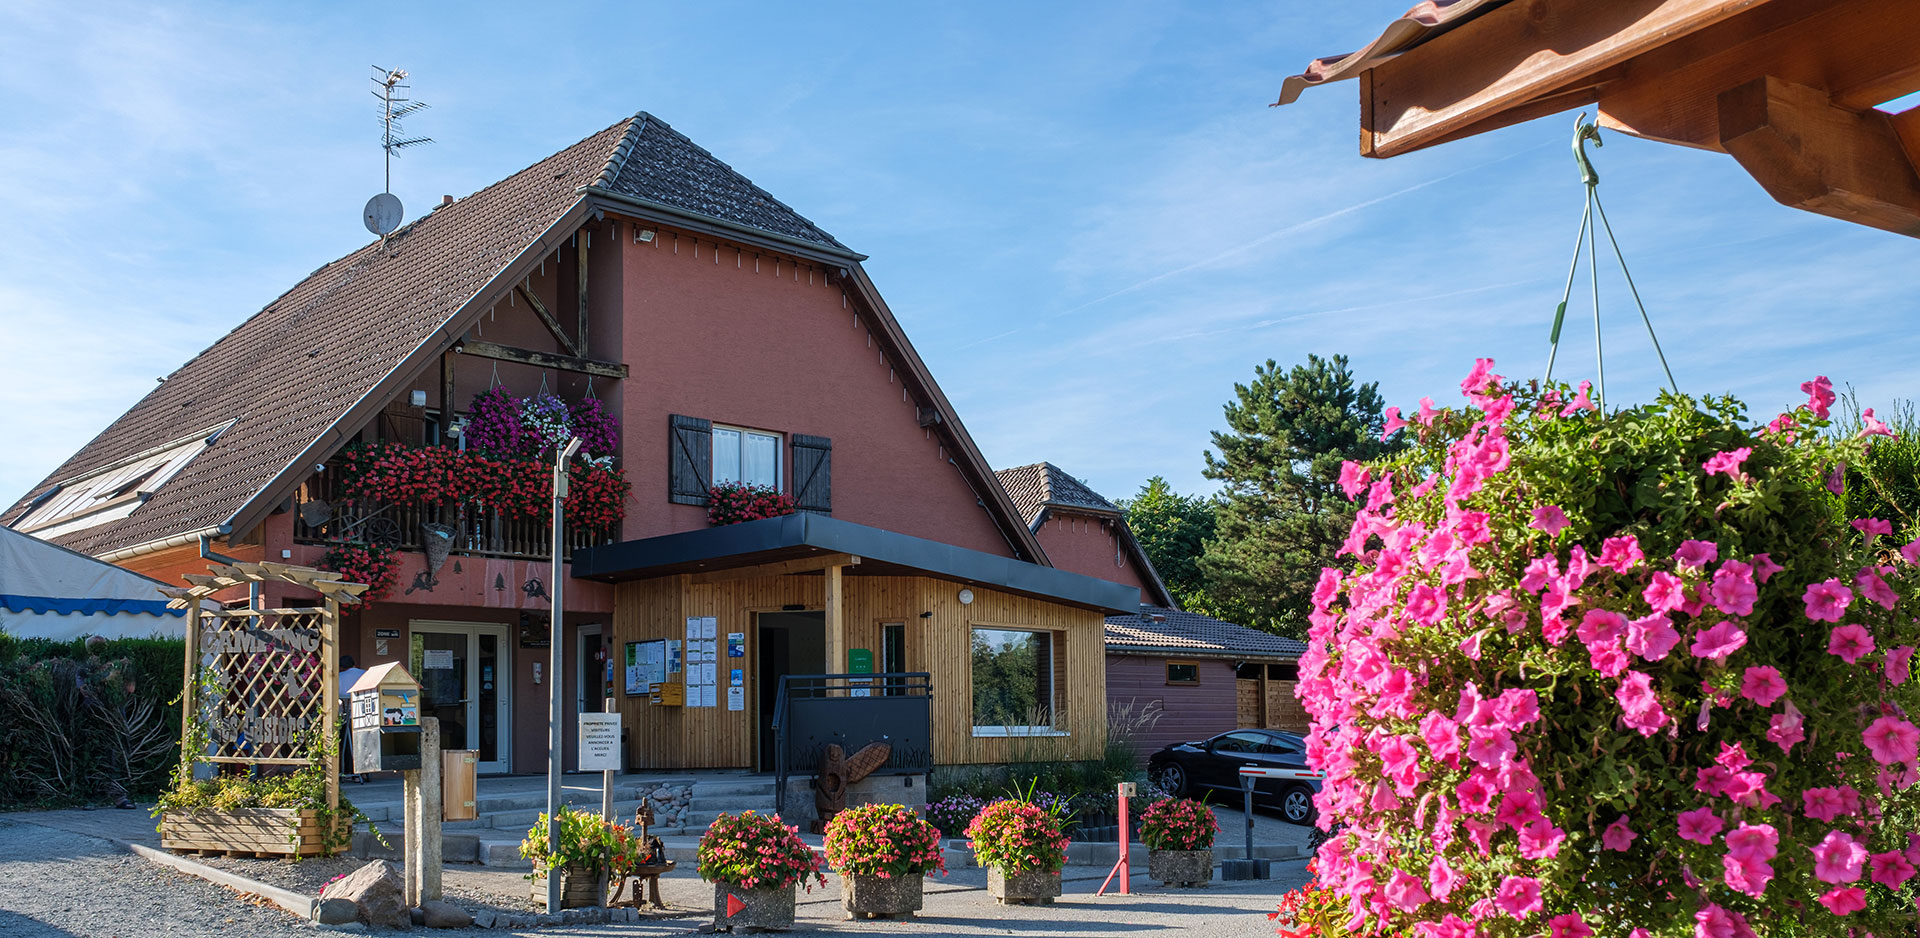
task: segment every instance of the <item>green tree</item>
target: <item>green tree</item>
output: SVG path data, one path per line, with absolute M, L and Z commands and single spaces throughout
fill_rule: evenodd
M 1199 563 L 1206 541 L 1213 536 L 1215 525 L 1213 503 L 1204 496 L 1178 494 L 1162 476 L 1154 476 L 1143 485 L 1136 496 L 1119 502 L 1129 527 L 1176 602 L 1186 609 L 1204 612 L 1210 608 Z
M 1283 372 L 1271 359 L 1257 369 L 1251 384 L 1235 384 L 1235 399 L 1224 406 L 1228 432 L 1213 432 L 1212 442 L 1219 455 L 1207 452 L 1205 476 L 1223 483 L 1216 515 L 1216 529 L 1199 563 L 1216 615 L 1284 634 L 1303 636 L 1313 587 L 1323 566 L 1332 565 L 1355 512 L 1337 485 L 1343 460 L 1367 461 L 1401 449 L 1400 437 L 1383 444 L 1383 402 L 1374 383 L 1356 385 L 1345 355 L 1326 360 L 1310 355 L 1306 363 Z

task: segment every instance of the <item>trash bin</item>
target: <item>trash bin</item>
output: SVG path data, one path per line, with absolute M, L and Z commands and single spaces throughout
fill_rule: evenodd
M 477 815 L 476 794 L 477 750 L 444 750 L 442 754 L 442 794 L 443 820 L 450 821 L 475 819 Z

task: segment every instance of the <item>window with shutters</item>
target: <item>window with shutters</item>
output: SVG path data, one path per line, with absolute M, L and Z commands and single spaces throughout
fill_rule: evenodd
M 709 501 L 709 492 L 713 484 L 713 426 L 709 420 L 673 414 L 670 418 L 669 464 L 669 500 L 674 503 L 705 506 Z
M 781 489 L 780 462 L 781 439 L 780 435 L 740 428 L 715 425 L 712 429 L 712 485 L 735 483 Z

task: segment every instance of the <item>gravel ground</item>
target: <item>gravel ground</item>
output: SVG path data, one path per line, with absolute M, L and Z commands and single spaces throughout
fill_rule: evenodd
M 12 938 L 197 938 L 232 935 L 315 938 L 326 934 L 271 906 L 120 851 L 114 843 L 86 835 L 0 817 L 0 934 Z M 1063 897 L 1050 907 L 1000 907 L 984 892 L 985 872 L 976 868 L 928 879 L 924 912 L 913 922 L 844 921 L 837 879 L 800 896 L 796 933 L 880 934 L 925 936 L 1182 934 L 1211 938 L 1249 938 L 1274 934 L 1266 916 L 1282 893 L 1305 882 L 1304 861 L 1275 861 L 1273 881 L 1216 883 L 1199 890 L 1166 890 L 1137 875 L 1132 896 L 1094 897 L 1106 871 L 1068 867 Z M 663 897 L 674 910 L 639 924 L 465 933 L 474 935 L 577 936 L 684 936 L 711 923 L 712 887 L 687 870 L 662 878 Z M 524 908 L 528 885 L 523 873 L 455 865 L 444 873 L 448 899 Z M 262 880 L 308 892 L 359 861 L 329 860 L 300 862 L 227 859 L 218 865 Z

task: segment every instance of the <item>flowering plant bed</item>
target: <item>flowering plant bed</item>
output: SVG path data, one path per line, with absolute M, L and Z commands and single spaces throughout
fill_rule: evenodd
M 1437 409 L 1426 399 L 1411 423 L 1390 408 L 1386 431 L 1410 433 L 1416 445 L 1388 463 L 1344 466 L 1341 485 L 1361 506 L 1344 549 L 1352 569 L 1322 572 L 1298 692 L 1313 718 L 1308 760 L 1327 773 L 1320 824 L 1341 826 L 1319 852 L 1319 878 L 1361 933 L 1491 937 L 1612 934 L 1725 936 L 1902 934 L 1912 932 L 1919 860 L 1920 684 L 1909 679 L 1920 628 L 1920 543 L 1882 519 L 1845 515 L 1845 472 L 1887 428 L 1865 410 L 1858 438 L 1829 433 L 1831 386 L 1824 377 L 1803 384 L 1809 402 L 1757 429 L 1737 401 L 1663 395 L 1657 404 L 1601 415 L 1586 392 L 1506 384 L 1483 358 L 1461 385 L 1467 409 Z
M 1317 877 L 1306 885 L 1283 895 L 1276 911 L 1268 914 L 1268 918 L 1280 925 L 1276 932 L 1283 938 L 1346 938 L 1352 933 L 1345 927 L 1351 916 L 1346 901 L 1319 881 Z M 1317 861 L 1309 861 L 1309 873 L 1315 872 Z
M 980 810 L 966 830 L 978 863 L 1010 875 L 1026 872 L 1056 872 L 1064 866 L 1069 839 L 1062 833 L 1059 815 L 1025 800 L 1008 799 L 990 804 Z
M 330 547 L 319 563 L 320 568 L 338 573 L 342 581 L 367 584 L 368 588 L 360 597 L 363 604 L 386 598 L 397 583 L 399 562 L 390 548 L 377 543 L 336 543 Z
M 1219 826 L 1210 809 L 1202 802 L 1190 799 L 1167 798 L 1151 803 L 1142 814 L 1140 832 L 1141 840 L 1152 850 L 1172 850 L 1185 851 L 1206 850 L 1211 848 Z
M 758 814 L 750 810 L 738 815 L 721 813 L 706 830 L 698 846 L 698 875 L 711 882 L 748 888 L 764 887 L 783 888 L 798 885 L 810 891 L 813 885 L 809 878 L 824 886 L 825 878 L 820 872 L 820 860 L 800 837 L 797 828 L 784 824 L 778 816 Z
M 824 853 L 829 864 L 841 874 L 886 877 L 946 871 L 939 847 L 939 831 L 912 810 L 902 805 L 877 803 L 849 808 L 840 812 L 827 824 L 824 839 Z
M 416 447 L 389 441 L 351 445 L 344 451 L 339 465 L 341 494 L 387 504 L 452 505 L 472 501 L 509 517 L 544 523 L 551 518 L 552 465 L 532 459 L 490 456 L 477 452 L 438 447 Z M 624 501 L 631 487 L 619 469 L 578 462 L 570 464 L 568 495 L 564 504 L 569 525 L 598 532 L 614 531 L 624 516 Z
M 549 853 L 547 846 L 549 816 L 542 812 L 528 831 L 519 848 L 520 856 L 533 862 L 536 872 L 560 868 L 591 872 L 604 878 L 612 878 L 627 874 L 645 860 L 646 847 L 625 825 L 610 823 L 597 814 L 562 805 L 557 850 Z
M 710 488 L 708 508 L 709 524 L 719 526 L 786 515 L 794 513 L 797 503 L 792 496 L 771 487 L 740 483 L 721 483 Z

